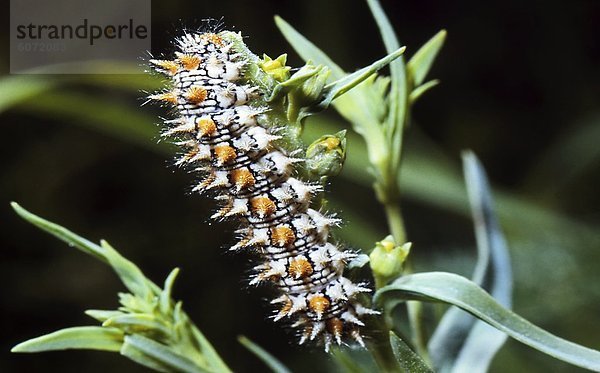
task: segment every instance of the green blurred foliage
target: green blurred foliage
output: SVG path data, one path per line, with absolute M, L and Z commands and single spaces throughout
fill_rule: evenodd
M 495 185 L 497 209 L 510 246 L 515 277 L 515 311 L 541 327 L 580 344 L 599 349 L 600 263 L 598 140 L 600 113 L 598 90 L 600 57 L 592 16 L 599 6 L 593 0 L 569 2 L 447 2 L 431 0 L 413 3 L 381 1 L 410 55 L 442 27 L 448 30 L 448 39 L 430 74 L 442 83 L 424 95 L 414 109 L 401 176 L 405 219 L 417 270 L 443 270 L 469 274 L 474 263 L 475 247 L 466 194 L 460 172 L 459 151 L 469 147 L 479 155 Z M 34 355 L 9 355 L 9 348 L 22 340 L 67 326 L 94 324 L 81 313 L 83 309 L 116 307 L 115 293 L 122 288 L 107 268 L 74 252 L 20 221 L 7 205 L 12 200 L 91 239 L 107 238 L 157 282 L 174 266 L 183 269 L 174 296 L 184 301 L 187 312 L 236 372 L 264 370 L 263 364 L 236 341 L 243 333 L 295 371 L 327 371 L 328 365 L 314 367 L 312 360 L 325 358 L 320 350 L 295 347 L 292 336 L 267 319 L 266 289 L 248 289 L 243 277 L 249 267 L 248 257 L 224 255 L 232 241 L 233 226 L 208 222 L 213 201 L 186 193 L 193 178 L 170 165 L 175 148 L 158 140 L 157 116 L 165 114 L 159 107 L 141 106 L 143 93 L 162 86 L 158 77 L 131 75 L 107 76 L 8 76 L 8 53 L 0 58 L 0 127 L 4 141 L 0 153 L 0 216 L 3 253 L 0 268 L 3 283 L 0 367 L 4 371 L 40 371 L 49 367 L 67 372 L 144 371 L 138 366 L 116 355 L 93 352 L 62 352 Z M 193 29 L 203 18 L 224 16 L 227 25 L 243 32 L 252 51 L 275 56 L 287 52 L 291 67 L 303 63 L 285 42 L 271 19 L 278 13 L 350 72 L 384 55 L 377 29 L 364 1 L 252 2 L 226 0 L 215 3 L 174 1 L 153 3 L 153 53 L 168 52 L 181 24 Z M 338 235 L 351 246 L 366 249 L 388 234 L 382 210 L 372 193 L 362 141 L 349 131 L 344 171 L 328 187 L 331 208 L 348 222 Z M 491 371 L 571 372 L 577 369 L 509 340 L 494 362 Z M 305 136 L 307 143 L 350 126 L 331 111 L 308 120 Z M 426 316 L 433 323 L 443 309 L 431 307 Z M 2 34 L 0 43 L 8 51 L 8 35 Z

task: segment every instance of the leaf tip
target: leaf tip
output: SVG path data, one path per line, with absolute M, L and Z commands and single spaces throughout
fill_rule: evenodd
M 110 318 L 108 319 L 103 322 L 102 322 L 101 326 L 104 327 L 112 327 L 114 324 L 114 320 Z
M 14 201 L 11 201 L 10 204 L 11 208 L 20 216 L 24 218 L 29 212 L 22 207 L 21 205 Z
M 27 349 L 25 343 L 27 342 L 22 342 L 12 347 L 10 351 L 12 353 L 18 353 L 27 352 Z
M 273 17 L 274 21 L 279 28 L 280 26 L 280 28 L 286 25 L 287 25 L 287 23 L 280 15 L 276 14 Z
M 483 167 L 480 162 L 479 159 L 475 153 L 470 149 L 464 149 L 461 153 L 462 163 L 463 161 L 463 167 L 475 167 L 480 169 L 480 171 L 483 171 Z
M 108 241 L 104 239 L 100 239 L 100 247 L 108 251 L 114 252 L 119 255 L 121 255 L 116 252 L 116 250 Z
M 470 149 L 463 149 L 461 152 L 461 158 L 465 161 L 468 159 L 475 157 L 475 153 Z

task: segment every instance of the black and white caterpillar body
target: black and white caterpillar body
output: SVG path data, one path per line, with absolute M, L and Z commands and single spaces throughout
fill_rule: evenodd
M 296 164 L 303 161 L 297 154 L 277 145 L 279 139 L 277 127 L 270 124 L 268 114 L 271 109 L 262 97 L 269 96 L 268 85 L 252 77 L 251 66 L 257 67 L 257 57 L 239 51 L 240 35 L 226 31 L 217 33 L 207 32 L 187 33 L 175 42 L 178 49 L 175 60 L 150 60 L 156 70 L 172 78 L 172 88 L 149 97 L 174 105 L 178 117 L 166 121 L 163 135 L 175 138 L 185 153 L 175 162 L 199 174 L 202 180 L 194 187 L 195 191 L 212 194 L 223 205 L 211 218 L 216 219 L 235 219 L 240 223 L 239 240 L 231 249 L 255 251 L 261 261 L 254 269 L 250 284 L 271 283 L 279 294 L 270 302 L 278 307 L 273 317 L 275 321 L 285 321 L 299 330 L 300 344 L 310 340 L 324 345 L 327 351 L 333 343 L 342 344 L 348 338 L 364 345 L 359 328 L 364 325 L 361 316 L 377 312 L 360 304 L 356 297 L 361 293 L 371 291 L 363 284 L 356 284 L 343 276 L 346 264 L 357 255 L 329 242 L 329 228 L 340 223 L 337 219 L 311 208 L 311 199 L 322 187 L 299 179 Z

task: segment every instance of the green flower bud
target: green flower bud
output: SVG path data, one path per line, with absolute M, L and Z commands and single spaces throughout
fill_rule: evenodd
M 332 135 L 324 135 L 307 147 L 306 156 L 306 165 L 308 172 L 311 177 L 326 176 L 335 176 L 340 173 L 346 156 L 346 131 L 344 130 Z
M 291 122 L 295 122 L 311 114 L 314 109 L 323 98 L 323 94 L 326 83 L 330 73 L 329 69 L 321 65 L 317 66 L 308 61 L 305 65 L 288 78 L 276 85 L 267 101 L 272 104 L 282 99 L 285 102 L 287 119 Z M 270 66 L 273 62 L 269 60 L 266 64 Z M 278 71 L 275 69 L 269 71 Z M 272 73 L 267 71 L 268 75 Z
M 379 288 L 385 285 L 385 284 L 401 275 L 404 262 L 409 254 L 412 243 L 408 242 L 400 246 L 398 246 L 391 235 L 389 235 L 381 241 L 376 243 L 374 250 L 370 253 L 370 264 L 376 283 L 376 287 Z
M 278 57 L 274 60 L 265 54 L 264 54 L 262 59 L 259 63 L 260 68 L 276 80 L 280 82 L 287 80 L 290 76 L 289 72 L 292 67 L 286 66 L 287 54 L 283 54 Z
M 296 93 L 303 105 L 307 107 L 317 103 L 322 99 L 322 93 L 330 73 L 329 69 L 321 65 L 317 66 L 308 63 L 298 71 L 299 75 L 302 76 L 305 70 L 311 73 L 310 77 L 300 85 Z

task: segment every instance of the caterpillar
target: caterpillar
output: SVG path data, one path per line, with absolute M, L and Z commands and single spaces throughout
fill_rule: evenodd
M 311 340 L 323 345 L 327 352 L 334 343 L 341 344 L 352 340 L 365 347 L 360 327 L 364 326 L 363 315 L 379 313 L 359 303 L 358 295 L 371 291 L 364 283 L 355 283 L 342 275 L 347 263 L 358 255 L 330 242 L 329 230 L 341 223 L 339 219 L 312 208 L 314 196 L 323 190 L 320 184 L 302 180 L 298 172 L 302 151 L 286 149 L 283 145 L 286 129 L 286 121 L 272 114 L 274 110 L 266 98 L 271 94 L 276 80 L 261 69 L 259 58 L 247 50 L 239 34 L 229 31 L 185 32 L 175 43 L 177 49 L 174 59 L 150 59 L 155 70 L 169 77 L 172 85 L 169 89 L 150 95 L 150 99 L 169 104 L 175 109 L 175 117 L 164 121 L 163 136 L 173 139 L 184 151 L 175 163 L 198 175 L 200 179 L 192 190 L 211 195 L 222 204 L 211 218 L 216 220 L 233 219 L 239 221 L 238 240 L 230 249 L 236 251 L 254 251 L 260 260 L 252 271 L 250 285 L 271 283 L 278 294 L 271 302 L 276 308 L 272 317 L 276 321 L 285 321 L 299 332 L 299 345 Z

